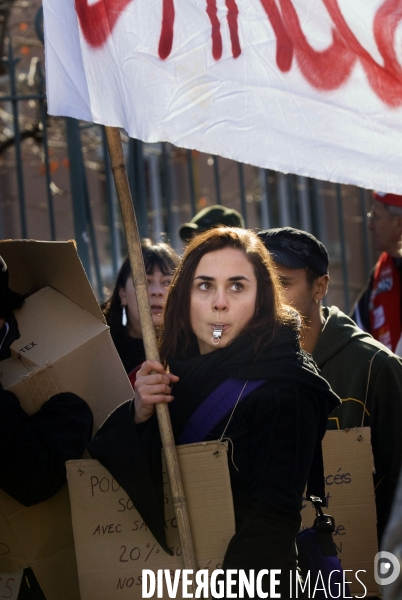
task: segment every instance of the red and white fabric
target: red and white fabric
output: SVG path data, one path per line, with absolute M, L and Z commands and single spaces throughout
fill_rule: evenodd
M 47 83 L 50 114 L 70 116 L 103 124 L 122 127 L 132 136 L 148 142 L 164 141 L 264 167 L 338 182 L 351 183 L 388 192 L 402 193 L 402 4 L 399 0 L 43 0 L 45 20 Z

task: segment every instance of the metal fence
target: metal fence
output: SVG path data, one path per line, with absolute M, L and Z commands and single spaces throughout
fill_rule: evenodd
M 168 239 L 179 252 L 181 243 L 177 235 L 177 226 L 184 220 L 188 220 L 206 204 L 223 204 L 239 209 L 245 219 L 246 227 L 259 228 L 294 226 L 312 232 L 327 245 L 330 255 L 336 302 L 347 312 L 369 272 L 373 259 L 367 229 L 367 212 L 370 199 L 367 191 L 337 184 L 331 184 L 295 175 L 282 174 L 187 150 L 178 149 L 167 143 L 147 144 L 128 137 L 123 133 L 129 181 L 141 237 L 152 236 L 155 240 Z M 45 83 L 40 61 L 36 60 L 23 75 L 29 88 L 20 91 L 19 86 L 21 74 L 10 40 L 7 56 L 3 60 L 8 70 L 0 97 L 2 110 L 3 132 L 0 145 L 0 158 L 7 154 L 10 164 L 7 177 L 15 179 L 16 191 L 13 233 L 16 229 L 15 217 L 19 225 L 16 237 L 30 238 L 36 230 L 27 217 L 27 200 L 33 192 L 26 173 L 24 146 L 29 138 L 39 147 L 44 183 L 41 199 L 41 232 L 46 218 L 48 231 L 41 235 L 50 240 L 60 239 L 55 212 L 55 177 L 53 173 L 52 148 L 55 129 L 68 161 L 70 209 L 74 235 L 80 257 L 99 299 L 103 300 L 105 292 L 105 279 L 113 280 L 125 251 L 119 214 L 108 156 L 104 127 L 71 119 L 51 118 L 47 115 Z M 97 189 L 88 181 L 90 155 L 102 187 Z M 98 200 L 101 206 L 103 234 L 101 243 L 94 213 Z M 21 125 L 30 109 L 35 110 L 35 119 L 29 128 Z M 91 135 L 90 152 L 83 146 L 82 137 Z M 3 218 L 0 234 L 5 238 L 10 235 Z M 0 201 L 4 212 L 6 190 L 0 188 Z M 38 36 L 42 34 L 38 18 Z M 105 262 L 109 264 L 106 277 Z M 7 134 L 4 119 L 8 122 Z

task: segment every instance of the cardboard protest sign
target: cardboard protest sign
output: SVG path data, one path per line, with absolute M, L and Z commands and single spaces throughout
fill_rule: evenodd
M 12 566 L 16 564 L 21 568 L 31 566 L 47 599 L 48 600 L 79 600 L 78 579 L 76 569 L 73 536 L 71 522 L 71 513 L 67 485 L 65 484 L 53 497 L 46 501 L 26 508 L 0 489 L 0 502 L 1 514 L 4 518 L 11 533 L 9 553 L 0 557 L 1 570 L 5 570 L 5 564 Z
M 81 595 L 81 600 L 141 599 L 142 569 L 183 569 L 176 522 L 165 472 L 165 520 L 168 543 L 175 553 L 172 557 L 166 554 L 156 542 L 132 502 L 106 469 L 94 460 L 67 462 L 68 482 L 72 507 L 73 525 Z M 227 450 L 225 445 L 218 442 L 208 442 L 177 447 L 199 568 L 214 570 L 220 567 L 228 544 L 235 531 L 234 514 L 227 460 Z
M 106 322 L 84 270 L 76 249 L 74 241 L 53 242 L 30 240 L 0 240 L 0 254 L 7 264 L 9 273 L 9 285 L 11 289 L 24 295 L 33 293 L 47 286 L 51 287 L 62 294 L 74 303 L 105 323 Z
M 10 523 L 0 503 L 0 572 L 12 572 L 27 567 L 28 563 L 23 551 L 14 533 Z M 10 497 L 5 494 L 8 499 Z M 3 493 L 0 489 L 0 494 Z
M 0 573 L 0 598 L 6 598 L 9 600 L 17 600 L 19 593 L 23 571 L 21 570 L 16 572 L 10 573 Z
M 54 394 L 63 391 L 74 392 L 85 400 L 90 407 L 94 417 L 94 431 L 98 428 L 116 406 L 116 396 L 123 401 L 131 398 L 133 393 L 106 325 L 98 319 L 72 302 L 62 294 L 49 287 L 45 287 L 28 297 L 21 309 L 15 311 L 21 335 L 11 346 L 11 358 L 2 361 L 1 368 L 3 372 L 1 380 L 3 388 L 14 392 L 18 397 L 21 405 L 28 414 L 36 412 L 45 401 Z
M 110 336 L 109 331 L 79 259 L 73 242 L 40 242 L 20 240 L 0 242 L 0 253 L 8 265 L 11 289 L 28 295 L 22 308 L 15 312 L 21 337 L 11 345 L 11 358 L 0 362 L 0 378 L 3 388 L 16 394 L 23 409 L 30 415 L 37 411 L 53 394 L 63 391 L 75 392 L 88 403 L 93 413 L 95 431 L 115 407 L 132 397 L 133 391 Z M 11 572 L 31 566 L 48 600 L 80 600 L 68 492 L 66 483 L 57 494 L 45 502 L 26 508 L 0 489 L 0 572 Z
M 350 588 L 352 594 L 363 595 L 364 589 L 354 577 L 354 573 L 359 570 L 366 570 L 358 574 L 367 589 L 367 597 L 378 595 L 379 590 L 374 578 L 374 557 L 378 550 L 377 541 L 375 497 L 373 483 L 373 462 L 370 437 L 370 428 L 366 427 L 361 429 L 327 431 L 323 441 L 323 451 L 327 507 L 323 510 L 335 518 L 335 526 L 334 539 L 342 566 L 346 570 L 351 570 L 348 580 L 352 581 Z M 310 503 L 306 501 L 303 506 L 302 515 L 302 527 L 311 527 L 316 515 Z

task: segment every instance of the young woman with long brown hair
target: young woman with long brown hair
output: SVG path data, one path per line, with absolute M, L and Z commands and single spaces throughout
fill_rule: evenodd
M 160 343 L 161 363 L 146 360 L 137 375 L 134 403 L 118 408 L 90 445 L 90 452 L 108 468 L 131 497 L 138 509 L 144 505 L 143 490 L 147 487 L 147 504 L 153 501 L 153 512 L 143 516 L 160 543 L 164 546 L 163 501 L 161 484 L 160 443 L 154 411 L 157 402 L 168 402 L 177 444 L 220 438 L 224 429 L 233 446 L 233 460 L 229 464 L 236 520 L 236 532 L 229 544 L 223 564 L 224 569 L 282 569 L 281 592 L 284 598 L 289 579 L 286 573 L 294 562 L 295 537 L 299 529 L 302 497 L 316 447 L 325 433 L 328 414 L 338 403 L 338 399 L 315 370 L 307 355 L 300 350 L 298 335 L 299 319 L 297 314 L 283 304 L 279 285 L 270 255 L 253 232 L 232 228 L 217 228 L 199 235 L 189 245 L 173 279 L 165 306 L 164 327 Z M 213 414 L 207 431 L 202 430 L 196 416 L 205 401 Z M 234 385 L 233 405 L 225 414 L 218 390 L 227 391 Z M 118 439 L 125 450 L 114 450 Z M 144 459 L 149 467 L 149 475 L 144 475 Z M 149 492 L 153 483 L 155 491 Z

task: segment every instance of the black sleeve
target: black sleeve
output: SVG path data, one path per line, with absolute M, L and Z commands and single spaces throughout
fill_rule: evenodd
M 58 394 L 49 399 L 38 412 L 30 416 L 22 409 L 15 394 L 3 390 L 0 385 L 0 488 L 26 507 L 46 500 L 55 494 L 63 484 L 66 477 L 65 464 L 67 460 L 80 458 L 92 433 L 92 414 L 87 404 L 77 395 L 67 392 Z
M 370 320 L 369 305 L 370 299 L 373 283 L 373 278 L 372 274 L 365 287 L 360 294 L 353 308 L 352 312 L 350 316 L 361 329 L 366 332 L 370 333 Z
M 375 471 L 374 479 L 376 499 L 378 540 L 380 541 L 390 514 L 402 463 L 402 438 L 401 434 L 402 416 L 402 359 L 389 354 L 383 362 L 376 378 L 371 400 L 370 412 L 371 439 L 375 463 Z
M 96 459 L 109 471 L 131 499 L 157 541 L 167 553 L 171 554 L 166 541 L 164 515 L 163 484 L 161 450 L 161 444 L 156 415 L 154 415 L 145 422 L 138 425 L 134 424 L 134 401 L 128 401 L 119 406 L 111 414 L 87 446 L 92 457 Z
M 253 498 L 253 507 L 230 542 L 225 558 L 225 564 L 233 568 L 284 568 L 291 552 L 300 524 L 301 499 L 309 474 L 317 439 L 321 439 L 324 431 L 326 414 L 319 407 L 319 399 L 310 391 L 308 399 L 302 388 L 298 389 L 293 384 L 283 384 L 272 390 L 262 388 L 253 394 L 256 401 L 251 402 L 251 395 L 248 410 L 251 417 L 249 421 L 250 431 L 251 470 L 252 474 L 250 491 Z M 241 457 L 235 453 L 238 468 Z M 246 400 L 243 407 L 247 407 Z
M 306 392 L 291 384 L 283 384 L 272 390 L 262 388 L 254 394 L 258 402 L 250 403 L 249 413 L 251 462 L 250 467 L 252 473 L 250 491 L 253 497 L 253 504 L 240 525 L 236 524 L 236 532 L 229 544 L 224 558 L 223 569 L 253 569 L 257 572 L 263 569 L 277 569 L 281 570 L 279 591 L 283 597 L 289 598 L 287 589 L 290 569 L 295 568 L 295 540 L 300 527 L 301 498 L 308 477 L 316 443 L 325 432 L 326 412 L 320 409 L 318 397 L 311 390 Z M 269 576 L 263 579 L 263 591 L 269 591 Z M 234 455 L 236 464 L 240 469 L 240 457 L 235 448 Z

